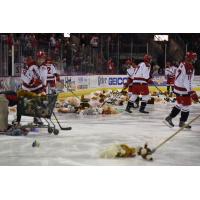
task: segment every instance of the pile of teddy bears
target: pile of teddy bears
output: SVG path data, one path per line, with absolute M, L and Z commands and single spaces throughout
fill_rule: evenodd
M 68 97 L 64 99 L 59 100 L 56 104 L 57 111 L 61 113 L 74 113 L 86 115 L 108 114 L 115 114 L 119 113 L 119 112 L 116 107 L 117 106 L 121 106 L 126 105 L 129 97 L 128 98 L 128 93 L 125 91 L 121 91 L 117 90 L 113 91 L 111 90 L 107 90 L 109 91 L 96 91 L 87 96 L 82 95 L 80 98 L 76 96 Z M 147 103 L 150 104 L 159 103 L 163 104 L 168 102 L 163 98 L 161 98 L 157 92 L 151 92 L 151 97 Z
M 123 105 L 127 100 L 127 96 L 120 93 L 121 92 L 115 91 L 110 90 L 108 91 L 97 91 L 93 93 L 92 93 L 86 97 L 83 95 L 79 98 L 74 96 L 72 97 L 67 97 L 67 98 L 63 100 L 59 100 L 56 104 L 57 111 L 61 113 L 74 113 L 86 115 L 108 114 L 116 114 L 120 112 L 114 107 L 118 105 Z

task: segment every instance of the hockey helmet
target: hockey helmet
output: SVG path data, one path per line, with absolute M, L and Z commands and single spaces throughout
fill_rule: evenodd
M 190 62 L 195 63 L 197 59 L 197 54 L 196 53 L 191 51 L 192 52 L 187 52 L 185 58 L 186 60 Z
M 37 58 L 46 58 L 46 55 L 44 51 L 38 51 L 36 55 Z
M 37 60 L 37 64 L 40 65 L 44 63 L 46 59 L 46 55 L 44 51 L 38 51 L 36 55 Z

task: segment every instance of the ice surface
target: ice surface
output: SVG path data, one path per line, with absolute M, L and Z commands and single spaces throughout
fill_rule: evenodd
M 192 125 L 192 130 L 185 130 L 181 132 L 155 152 L 153 162 L 143 160 L 141 157 L 117 159 L 100 159 L 100 153 L 106 148 L 115 143 L 120 144 L 124 143 L 134 147 L 143 146 L 146 141 L 151 148 L 153 148 L 176 131 L 178 128 L 179 115 L 174 121 L 177 127 L 171 128 L 168 127 L 162 122 L 164 118 L 170 111 L 173 104 L 170 103 L 166 104 L 160 104 L 148 105 L 147 109 L 151 114 L 145 114 L 139 113 L 137 109 L 131 114 L 123 112 L 117 115 L 105 116 L 81 116 L 73 114 L 60 114 L 58 117 L 64 126 L 72 126 L 72 131 L 61 131 L 58 136 L 48 134 L 46 129 L 42 129 L 38 132 L 32 132 L 27 136 L 0 136 L 0 165 L 86 165 L 112 165 L 116 166 L 127 165 L 152 165 L 157 166 L 161 165 L 174 166 L 189 166 L 200 165 L 200 119 L 197 119 Z M 200 113 L 200 104 L 194 104 L 191 108 L 190 120 Z M 40 147 L 33 148 L 32 144 L 35 139 L 40 142 Z M 22 117 L 23 124 L 33 120 L 29 117 Z M 9 117 L 10 122 L 13 119 L 15 114 L 11 113 Z

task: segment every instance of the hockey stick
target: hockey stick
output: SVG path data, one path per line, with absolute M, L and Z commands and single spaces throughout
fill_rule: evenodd
M 179 129 L 173 134 L 158 145 L 153 149 L 152 148 L 152 153 L 156 152 L 157 150 L 158 149 L 168 141 L 183 130 L 184 128 L 192 123 L 200 117 L 200 114 L 198 115 L 194 118 L 188 123 L 184 125 L 184 126 Z
M 165 96 L 167 98 L 163 99 L 168 102 L 171 101 L 172 103 L 172 100 L 165 94 L 156 86 L 154 82 L 153 83 L 154 87 L 158 90 L 160 94 Z
M 118 92 L 112 100 L 114 103 L 115 99 L 116 101 L 117 99 L 120 95 L 120 92 Z M 108 99 L 104 101 L 100 107 L 101 109 L 105 104 L 106 103 L 107 103 L 111 97 L 108 98 Z
M 53 113 L 54 118 L 55 116 L 56 121 L 58 124 L 61 130 L 71 130 L 73 128 L 71 127 L 62 127 L 56 116 L 54 112 Z
M 162 146 L 176 135 L 181 132 L 184 128 L 192 123 L 200 117 L 200 114 L 199 114 L 188 123 L 184 125 L 184 126 L 179 129 L 169 137 L 155 147 L 156 148 L 150 149 L 147 145 L 146 143 L 143 148 L 142 146 L 140 149 L 140 154 L 137 154 L 143 157 L 142 158 L 146 160 L 147 160 L 147 157 L 152 155 L 154 153 Z M 153 159 L 151 156 L 151 160 Z
M 67 79 L 66 83 L 63 85 L 66 86 L 67 90 L 68 91 L 72 93 L 73 95 L 74 96 L 79 99 L 81 99 L 72 91 L 70 83 L 71 83 L 71 79 Z

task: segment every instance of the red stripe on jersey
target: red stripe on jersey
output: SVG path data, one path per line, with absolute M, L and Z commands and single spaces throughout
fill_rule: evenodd
M 174 88 L 175 89 L 179 91 L 187 91 L 187 89 L 185 88 L 179 87 L 175 85 Z
M 134 80 L 138 80 L 147 81 L 145 78 L 134 77 Z

